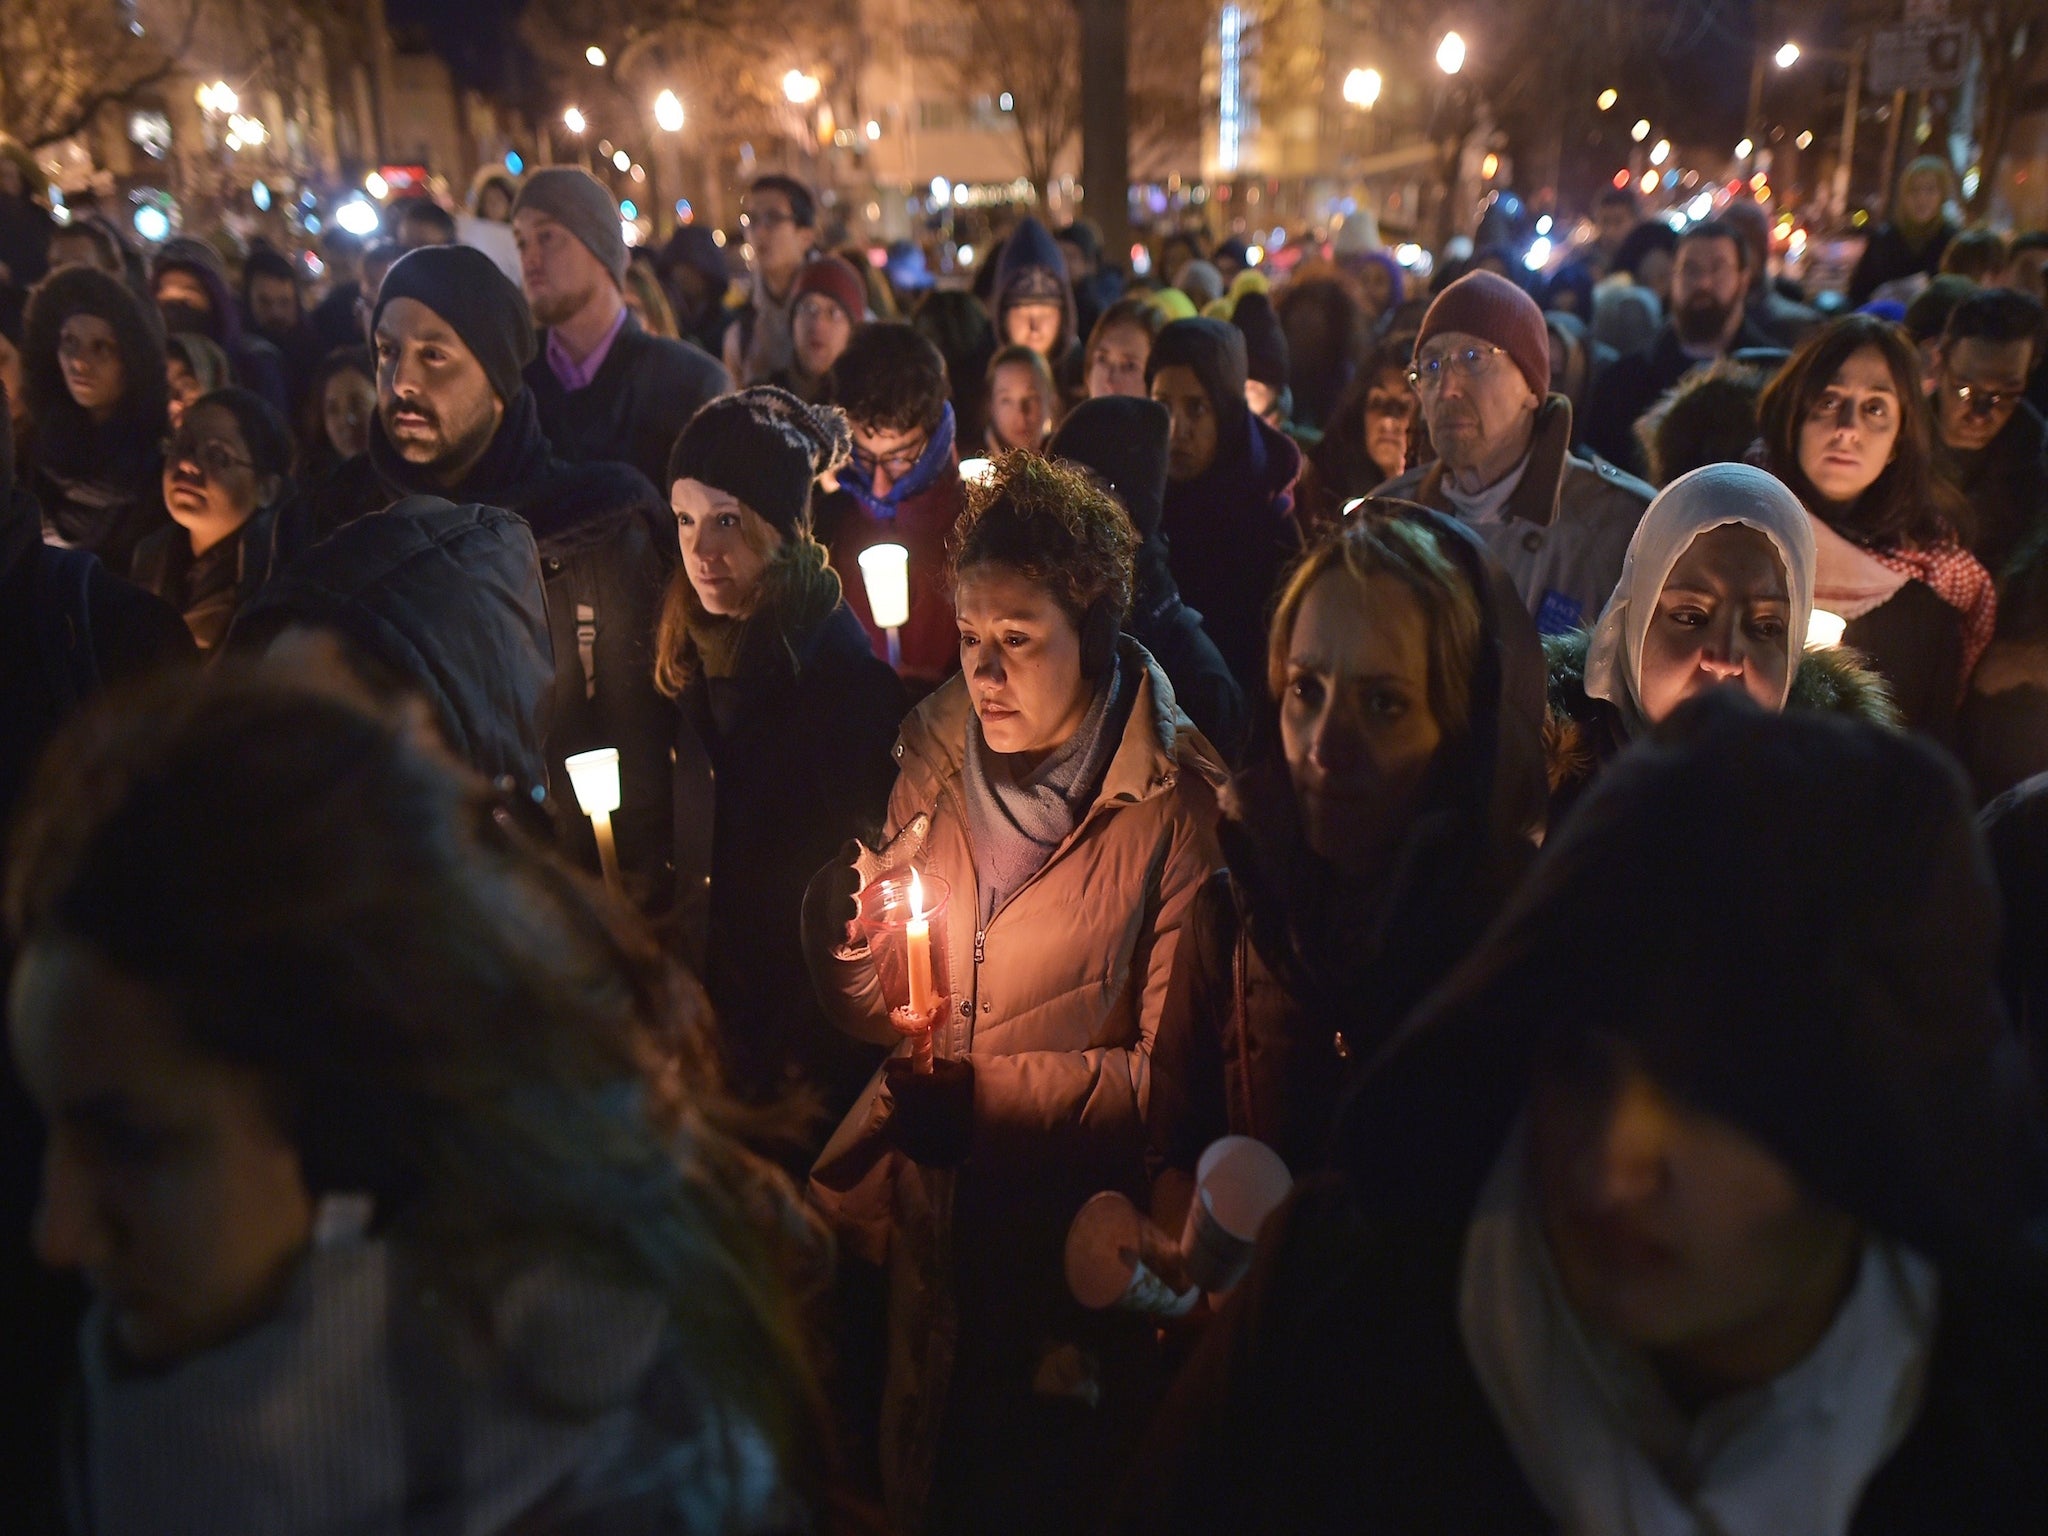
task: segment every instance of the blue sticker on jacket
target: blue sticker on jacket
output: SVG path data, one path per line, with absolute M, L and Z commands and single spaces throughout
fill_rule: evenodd
M 1546 589 L 1535 617 L 1536 627 L 1541 635 L 1563 634 L 1581 627 L 1583 621 L 1584 604 L 1554 589 Z

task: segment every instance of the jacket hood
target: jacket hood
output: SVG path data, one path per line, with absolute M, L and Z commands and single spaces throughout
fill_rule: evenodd
M 1245 335 L 1225 320 L 1197 319 L 1174 321 L 1160 330 L 1147 361 L 1146 378 L 1148 389 L 1161 369 L 1178 366 L 1190 369 L 1202 386 L 1218 418 L 1219 460 L 1242 433 L 1242 422 L 1252 416 L 1244 394 L 1249 365 Z
M 1037 218 L 1027 215 L 1007 237 L 998 260 L 995 288 L 995 319 L 998 336 L 1004 336 L 1003 318 L 1008 309 L 1023 302 L 1056 303 L 1062 308 L 1062 329 L 1050 355 L 1058 360 L 1074 342 L 1078 328 L 1076 305 L 1064 257 L 1052 235 Z
M 1666 1090 L 1750 1134 L 1822 1200 L 1940 1263 L 1987 1269 L 2032 1262 L 2022 1230 L 2048 1203 L 2048 1160 L 2032 1077 L 1997 996 L 1998 900 L 1961 774 L 1938 750 L 1902 733 L 1811 711 L 1769 715 L 1746 700 L 1716 694 L 1687 704 L 1598 778 L 1487 938 L 1395 1040 L 1346 1108 L 1334 1148 L 1339 1165 L 1377 1197 L 1420 1213 L 1469 1208 L 1543 1061 L 1569 1058 L 1595 1036 L 1622 1041 Z M 1739 963 L 1731 963 L 1727 928 L 1700 916 L 1737 903 L 1745 913 Z
M 239 305 L 231 291 L 221 259 L 211 246 L 196 238 L 180 237 L 169 241 L 161 248 L 151 266 L 152 289 L 163 272 L 174 269 L 192 274 L 206 289 L 212 306 L 204 333 L 232 357 L 240 346 L 242 338 Z
M 102 472 L 119 475 L 121 465 L 150 461 L 165 427 L 168 396 L 164 334 L 160 317 L 120 279 L 91 267 L 71 266 L 52 273 L 33 292 L 26 312 L 22 347 L 23 391 L 35 432 L 37 462 L 85 479 Z M 58 356 L 61 329 L 68 319 L 81 313 L 103 319 L 113 330 L 127 382 L 126 391 L 112 418 L 96 424 L 72 398 L 65 384 Z
M 1170 418 L 1164 406 L 1147 399 L 1119 396 L 1088 400 L 1076 406 L 1066 417 L 1048 445 L 1049 456 L 1075 464 L 1098 475 L 1122 504 L 1142 539 L 1150 540 L 1158 531 L 1163 513 L 1167 473 Z
M 534 533 L 518 515 L 492 506 L 458 506 L 429 496 L 413 496 L 345 525 L 299 557 L 237 620 L 229 643 L 240 649 L 260 648 L 291 624 L 332 629 L 429 702 L 451 752 L 494 781 L 510 778 L 519 793 L 542 799 L 547 777 L 542 746 L 555 667 Z
M 1431 771 L 1430 785 L 1388 870 L 1366 890 L 1311 853 L 1303 839 L 1285 763 L 1273 741 L 1259 762 L 1233 781 L 1219 835 L 1262 953 L 1307 997 L 1323 993 L 1328 1006 L 1352 1010 L 1370 994 L 1390 994 L 1404 1013 L 1474 940 L 1531 861 L 1546 811 L 1544 654 L 1532 620 L 1511 579 L 1475 534 L 1451 517 L 1417 505 L 1381 499 L 1367 502 L 1362 514 L 1412 520 L 1430 528 L 1441 551 L 1459 567 L 1478 600 L 1482 628 L 1470 683 L 1470 727 L 1461 741 L 1445 745 Z M 1361 968 L 1381 968 L 1384 961 L 1409 973 L 1409 985 L 1383 974 L 1370 989 L 1355 985 Z M 1382 1035 L 1400 1020 L 1398 1015 L 1377 1020 Z M 1371 1005 L 1385 1007 L 1387 996 L 1371 996 Z

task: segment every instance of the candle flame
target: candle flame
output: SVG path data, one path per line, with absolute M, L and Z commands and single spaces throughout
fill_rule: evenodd
M 912 908 L 912 921 L 920 921 L 924 920 L 922 884 L 918 873 L 913 867 L 910 877 L 910 900 Z

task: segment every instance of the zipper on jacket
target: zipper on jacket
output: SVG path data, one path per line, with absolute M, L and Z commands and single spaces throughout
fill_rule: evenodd
M 974 962 L 977 967 L 983 964 L 985 957 L 985 929 L 977 929 L 974 944 Z

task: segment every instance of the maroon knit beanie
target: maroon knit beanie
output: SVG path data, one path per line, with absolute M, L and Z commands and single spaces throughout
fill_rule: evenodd
M 792 306 L 808 294 L 821 294 L 839 305 L 855 326 L 862 322 L 866 309 L 866 291 L 860 276 L 848 262 L 835 256 L 825 255 L 809 260 L 802 269 L 794 287 Z
M 1540 402 L 1549 393 L 1551 378 L 1548 329 L 1541 309 L 1523 290 L 1497 274 L 1482 270 L 1471 272 L 1446 286 L 1427 310 L 1415 343 L 1416 355 L 1434 335 L 1449 332 L 1469 334 L 1501 348 L 1515 364 Z

